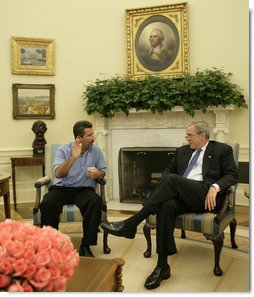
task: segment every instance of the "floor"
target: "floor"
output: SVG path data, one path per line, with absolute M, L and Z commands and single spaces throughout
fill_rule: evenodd
M 169 257 L 169 261 L 171 268 L 171 279 L 162 282 L 160 287 L 151 292 L 168 292 L 172 293 L 193 292 L 248 292 L 250 287 L 249 272 L 249 254 L 239 250 L 233 250 L 227 246 L 222 249 L 220 265 L 224 273 L 220 278 L 213 275 L 214 255 L 213 248 L 211 244 L 207 242 L 176 237 L 176 243 L 178 251 L 176 255 Z M 129 293 L 137 292 L 148 293 L 144 286 L 144 282 L 148 275 L 152 272 L 156 265 L 157 261 L 157 256 L 155 252 L 155 236 L 152 235 L 153 252 L 151 258 L 144 258 L 143 253 L 146 247 L 144 237 L 139 231 L 134 240 L 109 236 L 109 245 L 111 249 L 111 253 L 107 255 L 104 254 L 102 248 L 102 232 L 98 238 L 98 245 L 91 248 L 96 257 L 101 258 L 120 258 L 124 259 L 125 263 L 123 267 L 123 278 L 124 292 Z M 72 233 L 71 237 L 75 247 L 79 248 L 80 237 Z
M 225 229 L 225 238 L 224 245 L 221 256 L 221 267 L 224 272 L 223 277 L 217 277 L 213 275 L 213 265 L 214 257 L 213 248 L 210 242 L 205 239 L 203 235 L 191 232 L 187 232 L 187 239 L 180 239 L 180 230 L 176 230 L 175 236 L 176 238 L 178 253 L 170 258 L 171 271 L 172 275 L 170 279 L 162 282 L 160 287 L 152 292 L 172 292 L 180 293 L 207 292 L 249 292 L 250 283 L 249 242 L 249 208 L 244 206 L 237 206 L 236 211 L 236 218 L 238 223 L 236 237 L 236 241 L 239 247 L 237 250 L 232 250 L 230 244 L 229 230 Z M 104 255 L 102 247 L 102 242 L 103 232 L 99 232 L 98 237 L 98 245 L 91 248 L 96 257 L 107 258 L 115 258 L 120 257 L 125 260 L 125 264 L 123 268 L 123 283 L 125 287 L 124 293 L 135 292 L 143 293 L 148 292 L 143 285 L 146 278 L 153 270 L 156 264 L 157 258 L 155 251 L 155 231 L 152 231 L 152 254 L 151 258 L 144 258 L 143 253 L 147 247 L 142 232 L 142 226 L 140 226 L 134 241 L 109 235 L 109 245 L 112 251 L 109 255 Z M 125 204 L 113 202 L 108 202 L 108 219 L 112 221 L 123 219 L 131 215 L 142 206 L 139 204 Z M 32 220 L 32 215 L 33 203 L 19 204 L 16 212 L 12 207 L 11 211 L 12 219 L 19 220 Z M 69 234 L 74 244 L 75 248 L 79 248 L 81 236 L 81 224 L 64 225 L 66 226 L 61 225 L 60 230 Z M 4 220 L 4 216 L 3 207 L 0 207 L 0 221 Z
M 237 214 L 238 226 L 236 240 L 239 249 L 234 250 L 231 248 L 229 230 L 225 230 L 224 246 L 221 255 L 220 265 L 224 273 L 222 277 L 217 277 L 213 275 L 214 254 L 213 247 L 210 241 L 206 240 L 202 234 L 191 232 L 187 232 L 187 239 L 180 239 L 180 230 L 175 230 L 175 235 L 178 253 L 169 259 L 172 275 L 170 279 L 162 282 L 160 287 L 152 291 L 153 293 L 164 292 L 177 293 L 178 297 L 179 293 L 208 292 L 239 292 L 244 293 L 250 291 L 250 276 L 249 271 L 250 267 L 249 258 L 249 216 L 248 209 L 244 207 L 238 207 Z M 123 283 L 125 287 L 124 292 L 129 293 L 137 292 L 144 293 L 148 292 L 144 287 L 144 282 L 146 278 L 153 270 L 156 265 L 157 260 L 157 256 L 155 252 L 155 231 L 152 231 L 152 254 L 151 258 L 144 258 L 143 254 L 146 249 L 146 243 L 142 231 L 142 223 L 134 240 L 130 240 L 109 235 L 108 244 L 112 251 L 109 255 L 105 255 L 102 248 L 103 232 L 99 233 L 97 246 L 91 248 L 96 257 L 103 258 L 122 258 L 126 261 L 123 267 Z M 133 212 L 132 208 L 138 208 L 138 206 L 126 206 L 124 210 L 119 210 L 117 205 L 113 206 L 109 203 L 108 217 L 110 221 L 115 221 L 130 216 Z M 80 225 L 78 226 L 62 226 L 62 232 L 69 230 L 74 245 L 78 250 L 81 235 L 72 231 L 81 231 Z

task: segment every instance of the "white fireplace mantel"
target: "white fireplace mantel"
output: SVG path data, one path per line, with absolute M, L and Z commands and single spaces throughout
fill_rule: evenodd
M 94 122 L 94 128 L 96 135 L 96 141 L 104 153 L 108 167 L 107 174 L 107 196 L 111 200 L 119 200 L 118 158 L 119 151 L 121 147 L 154 147 L 163 146 L 167 147 L 180 146 L 184 141 L 185 131 L 186 127 L 191 121 L 204 120 L 209 124 L 212 129 L 212 133 L 211 138 L 222 142 L 227 142 L 229 134 L 229 112 L 235 109 L 232 105 L 226 107 L 220 107 L 208 108 L 206 112 L 197 111 L 194 117 L 188 116 L 182 107 L 177 107 L 162 114 L 157 113 L 153 113 L 149 111 L 141 111 L 131 110 L 128 116 L 123 113 L 118 113 L 111 119 L 96 115 Z

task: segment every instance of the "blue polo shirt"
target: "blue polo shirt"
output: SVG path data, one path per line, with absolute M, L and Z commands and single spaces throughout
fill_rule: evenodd
M 88 167 L 96 167 L 98 170 L 106 172 L 106 164 L 102 153 L 98 145 L 94 144 L 81 156 L 76 159 L 73 165 L 66 176 L 62 178 L 58 178 L 54 177 L 54 181 L 53 184 L 57 186 L 74 187 L 95 187 L 95 180 L 90 178 L 86 176 L 86 172 Z M 55 159 L 53 163 L 53 169 L 55 173 L 56 168 L 71 157 L 71 147 L 73 142 L 62 145 L 57 149 Z

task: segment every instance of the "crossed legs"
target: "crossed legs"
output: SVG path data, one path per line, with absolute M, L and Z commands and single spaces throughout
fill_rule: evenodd
M 103 229 L 112 234 L 117 236 L 121 236 L 129 238 L 134 238 L 138 226 L 145 218 L 151 214 L 157 214 L 156 237 L 158 260 L 156 268 L 150 276 L 146 279 L 145 286 L 148 289 L 152 289 L 158 287 L 161 281 L 170 277 L 170 268 L 167 261 L 168 256 L 176 253 L 177 251 L 174 238 L 175 219 L 177 215 L 187 212 L 200 212 L 204 211 L 204 201 L 208 188 L 203 182 L 189 180 L 175 174 L 167 174 L 161 181 L 148 198 L 141 210 L 126 220 L 115 223 L 104 223 L 101 225 Z

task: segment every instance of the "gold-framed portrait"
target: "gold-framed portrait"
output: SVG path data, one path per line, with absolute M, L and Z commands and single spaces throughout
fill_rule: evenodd
M 166 77 L 176 77 L 183 76 L 189 73 L 189 59 L 188 36 L 188 2 L 177 4 L 126 10 L 127 49 L 127 77 L 134 79 L 139 79 L 151 74 Z
M 11 53 L 12 59 L 11 64 L 12 74 L 17 74 L 40 75 L 55 75 L 55 43 L 54 39 L 31 38 L 21 37 L 11 37 Z
M 55 119 L 55 86 L 52 84 L 20 84 L 14 83 L 16 84 L 12 84 L 13 100 L 13 119 Z

